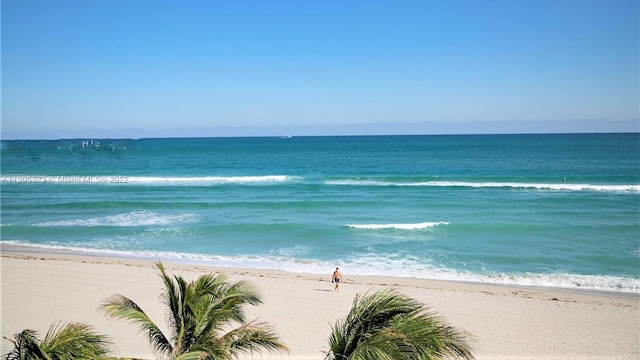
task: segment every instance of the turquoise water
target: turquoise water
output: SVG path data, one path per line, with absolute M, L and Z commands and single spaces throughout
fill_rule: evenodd
M 159 139 L 87 139 L 44 141 L 1 141 L 2 166 L 1 239 L 5 243 L 133 257 L 326 274 L 339 265 L 345 274 L 380 275 L 640 292 L 640 134 L 575 134 L 553 135 L 403 136 Z

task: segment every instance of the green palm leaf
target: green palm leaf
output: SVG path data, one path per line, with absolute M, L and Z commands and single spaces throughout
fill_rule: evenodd
M 226 276 L 221 274 L 212 274 L 202 275 L 192 282 L 176 275 L 170 277 L 161 263 L 156 263 L 164 288 L 160 298 L 166 307 L 170 335 L 168 339 L 137 305 L 131 300 L 121 295 L 116 295 L 106 301 L 101 307 L 108 315 L 136 323 L 149 338 L 154 350 L 171 359 L 231 359 L 241 352 L 251 352 L 263 350 L 274 351 L 288 350 L 265 323 L 247 323 L 243 311 L 244 305 L 256 305 L 262 303 L 253 285 L 243 281 L 230 282 Z
M 39 347 L 53 359 L 95 358 L 101 358 L 107 353 L 106 346 L 109 342 L 107 341 L 105 336 L 95 333 L 90 326 L 80 323 L 73 323 L 65 325 L 59 322 L 50 327 L 44 339 Z
M 76 323 L 64 324 L 58 321 L 50 327 L 44 339 L 39 343 L 36 332 L 28 329 L 14 336 L 15 341 L 10 340 L 14 345 L 14 349 L 2 358 L 9 360 L 32 360 L 93 359 L 100 359 L 104 358 L 108 351 L 107 349 L 109 342 L 105 336 L 97 334 L 90 326 L 80 323 Z
M 172 340 L 177 347 L 182 348 L 182 338 L 185 332 L 184 326 L 185 324 L 185 309 L 186 281 L 178 276 L 172 278 L 166 274 L 164 266 L 158 262 L 156 264 L 164 284 L 164 291 L 161 296 L 163 302 L 168 309 L 167 316 L 170 330 L 172 333 Z
M 42 352 L 38 343 L 37 334 L 35 330 L 26 329 L 21 332 L 14 335 L 14 341 L 5 337 L 5 339 L 13 343 L 14 347 L 11 351 L 3 356 L 4 359 L 9 360 L 47 359 L 51 359 L 47 355 Z
M 180 355 L 175 358 L 175 360 L 202 360 L 206 359 L 209 355 L 207 352 L 197 351 L 193 351 L 195 352 L 191 352 Z
M 330 350 L 326 357 L 328 359 L 446 359 L 474 359 L 467 341 L 466 333 L 446 324 L 442 319 L 429 312 L 427 307 L 408 297 L 390 290 L 382 290 L 370 295 L 357 296 L 354 300 L 351 310 L 344 319 L 339 321 L 333 326 L 329 341 Z
M 138 325 L 141 331 L 145 333 L 150 339 L 152 347 L 157 351 L 163 353 L 172 353 L 173 347 L 158 327 L 142 310 L 137 304 L 130 299 L 122 295 L 116 294 L 104 302 L 99 308 L 112 317 L 129 321 Z
M 232 354 L 243 353 L 251 353 L 262 350 L 266 350 L 273 352 L 283 351 L 288 352 L 289 350 L 285 345 L 280 342 L 277 336 L 267 324 L 262 322 L 249 322 L 230 331 L 223 336 L 222 341 Z

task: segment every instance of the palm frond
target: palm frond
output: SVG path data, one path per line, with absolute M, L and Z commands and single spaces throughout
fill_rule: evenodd
M 221 339 L 223 344 L 228 347 L 230 353 L 234 354 L 243 353 L 252 353 L 257 351 L 266 350 L 270 352 L 289 352 L 288 346 L 281 342 L 276 334 L 267 323 L 253 321 L 244 324 L 226 333 Z
M 207 297 L 210 301 L 208 308 L 209 314 L 216 313 L 215 320 L 220 324 L 230 324 L 234 322 L 242 323 L 246 321 L 243 309 L 245 305 L 260 305 L 262 301 L 255 287 L 246 281 L 229 282 L 227 277 L 221 273 L 214 275 L 204 275 L 194 284 L 199 294 Z
M 175 360 L 202 360 L 206 359 L 209 355 L 207 352 L 201 351 L 194 351 L 187 353 L 183 354 L 176 357 Z
M 14 345 L 14 349 L 5 355 L 3 358 L 9 360 L 26 360 L 83 359 L 99 359 L 104 358 L 108 351 L 108 346 L 110 343 L 104 335 L 97 334 L 89 325 L 78 323 L 65 324 L 61 322 L 57 322 L 51 325 L 43 341 L 38 341 L 36 332 L 28 329 L 18 334 L 14 335 L 15 341 L 10 340 Z
M 196 332 L 200 334 L 205 334 L 227 326 L 232 326 L 237 323 L 246 323 L 243 307 L 248 304 L 256 305 L 262 302 L 255 288 L 248 283 L 244 281 L 229 283 L 226 276 L 222 275 L 205 275 L 200 278 L 193 284 L 196 292 L 198 293 L 197 306 L 194 306 L 194 312 L 198 313 L 197 317 L 199 320 Z
M 170 311 L 169 317 L 175 325 L 173 332 L 174 352 L 176 353 L 189 352 L 190 347 L 194 340 L 194 316 L 191 304 L 194 300 L 195 295 L 190 287 L 188 282 L 183 278 L 176 275 L 174 281 L 176 292 L 172 299 L 168 301 L 176 307 Z
M 56 359 L 89 358 L 100 358 L 107 354 L 109 342 L 105 336 L 96 333 L 91 326 L 80 323 L 71 323 L 66 325 L 61 322 L 57 322 L 50 327 L 43 341 L 41 342 L 40 347 L 44 353 L 48 354 L 51 358 Z
M 142 310 L 137 304 L 130 299 L 122 295 L 116 294 L 100 305 L 100 309 L 104 311 L 108 315 L 114 318 L 125 320 L 138 325 L 141 332 L 145 333 L 148 337 L 154 350 L 165 354 L 169 354 L 173 352 L 173 347 L 158 327 Z
M 206 274 L 201 276 L 193 282 L 194 289 L 199 293 L 205 295 L 217 295 L 221 287 L 228 281 L 228 277 L 224 274 L 219 274 L 213 273 L 211 274 Z
M 38 339 L 37 338 L 37 332 L 34 330 L 26 329 L 21 332 L 14 335 L 14 341 L 5 337 L 5 339 L 13 343 L 14 347 L 11 351 L 3 356 L 3 359 L 10 360 L 19 360 L 42 359 L 50 359 L 40 348 Z
M 200 318 L 204 320 L 203 323 L 212 324 L 216 327 L 238 320 L 239 316 L 235 312 L 234 304 L 226 299 L 226 295 L 224 289 L 225 285 L 228 280 L 227 276 L 223 274 L 207 274 L 201 276 L 191 284 L 192 287 L 197 296 L 198 309 Z
M 157 262 L 156 265 L 160 273 L 159 274 L 163 281 L 164 286 L 164 290 L 161 296 L 163 302 L 167 307 L 167 311 L 166 316 L 170 331 L 174 335 L 178 334 L 178 329 L 183 321 L 181 320 L 182 310 L 183 296 L 178 285 L 173 278 L 168 275 L 162 263 Z
M 344 319 L 339 321 L 333 326 L 329 341 L 330 351 L 327 355 L 326 359 L 366 359 L 370 358 L 385 359 L 473 359 L 473 355 L 467 342 L 467 334 L 446 324 L 444 320 L 429 311 L 426 306 L 408 297 L 390 290 L 382 290 L 370 295 L 356 296 L 350 311 Z
M 402 296 L 391 291 L 384 290 L 370 295 L 359 295 L 355 297 L 350 311 L 344 320 L 337 322 L 335 327 L 333 327 L 330 339 L 330 347 L 334 353 L 349 354 L 355 351 L 359 344 L 372 337 L 378 332 L 390 326 L 395 316 L 408 313 L 412 313 L 418 310 L 420 305 L 412 299 Z
M 286 346 L 279 341 L 275 334 L 261 323 L 246 323 L 242 309 L 247 304 L 255 305 L 261 303 L 258 293 L 252 285 L 244 281 L 230 282 L 225 274 L 211 274 L 203 275 L 191 282 L 178 275 L 169 276 L 163 266 L 159 261 L 156 265 L 164 285 L 161 300 L 166 307 L 170 336 L 169 341 L 158 328 L 134 302 L 121 295 L 116 295 L 104 303 L 101 307 L 106 313 L 116 318 L 125 319 L 137 324 L 148 336 L 154 349 L 173 359 L 197 359 L 203 357 L 207 359 L 231 359 L 239 352 L 266 350 L 287 350 Z M 224 336 L 218 334 L 237 323 L 241 325 L 238 329 Z
M 174 345 L 171 353 L 175 355 L 188 352 L 194 342 L 197 335 L 195 329 L 195 324 L 193 310 L 191 305 L 194 301 L 195 295 L 191 285 L 183 277 L 176 275 L 172 277 L 168 275 L 162 263 L 158 262 L 156 265 L 159 271 L 164 284 L 164 291 L 161 296 L 163 302 L 167 308 L 166 315 L 167 320 L 171 334 L 171 341 Z
M 449 325 L 440 317 L 432 313 L 424 313 L 400 321 L 396 324 L 394 324 L 394 328 L 406 335 L 410 342 L 415 345 L 417 353 L 424 354 L 423 358 L 473 359 L 473 355 L 468 340 L 470 336 L 464 332 L 454 327 Z
M 241 280 L 242 281 L 230 282 L 225 282 L 221 289 L 222 294 L 225 294 L 226 297 L 231 297 L 236 298 L 238 302 L 242 304 L 257 305 L 262 304 L 262 301 L 254 285 L 253 285 L 247 281 Z

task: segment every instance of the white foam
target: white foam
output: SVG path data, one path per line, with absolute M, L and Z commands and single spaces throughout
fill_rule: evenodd
M 286 250 L 273 252 L 268 256 L 252 255 L 229 256 L 156 251 L 136 251 L 114 250 L 52 244 L 35 244 L 27 242 L 1 240 L 0 245 L 9 245 L 54 251 L 93 254 L 109 257 L 147 259 L 158 261 L 175 261 L 191 264 L 201 264 L 213 266 L 264 269 L 275 269 L 290 272 L 317 274 L 325 274 L 328 270 L 340 266 L 345 273 L 353 275 L 400 277 L 510 285 L 548 287 L 636 293 L 640 294 L 640 279 L 636 278 L 617 276 L 558 273 L 541 274 L 533 273 L 511 274 L 482 274 L 459 271 L 434 265 L 427 259 L 398 255 L 393 257 L 374 255 L 360 255 L 356 258 L 333 262 L 310 259 L 292 259 Z M 292 252 L 304 252 L 304 246 Z
M 280 183 L 299 180 L 302 178 L 299 177 L 283 175 L 267 175 L 263 176 L 213 176 L 191 177 L 151 177 L 147 176 L 143 177 L 129 177 L 127 182 L 138 184 L 161 185 L 205 185 L 228 184 L 253 184 Z
M 94 248 L 82 246 L 74 246 L 55 244 L 36 244 L 28 242 L 9 240 L 0 240 L 0 245 L 7 245 L 25 248 L 32 248 L 47 251 L 80 253 L 111 257 L 124 258 L 147 259 L 159 261 L 177 261 L 192 264 L 204 264 L 212 266 L 249 268 L 260 269 L 275 269 L 285 271 L 316 274 L 324 272 L 333 265 L 329 265 L 314 260 L 292 259 L 282 255 L 264 256 L 245 255 L 231 256 L 185 253 L 166 251 L 134 251 Z
M 310 248 L 305 246 L 297 245 L 292 247 L 282 248 L 272 251 L 269 253 L 277 256 L 288 257 L 304 255 L 309 253 L 310 252 Z
M 376 180 L 349 179 L 343 179 L 341 180 L 329 180 L 324 183 L 327 185 L 345 185 L 350 186 L 348 185 L 357 186 L 398 186 L 403 183 L 395 183 Z
M 524 286 L 554 287 L 561 288 L 627 292 L 632 293 L 640 293 L 640 279 L 628 277 L 601 275 L 588 275 L 564 273 L 551 273 L 547 274 L 537 273 L 501 274 L 484 274 L 461 271 L 434 265 L 429 259 L 398 255 L 394 256 L 364 255 L 344 262 L 343 267 L 349 269 L 349 272 L 359 275 L 388 276 L 454 281 L 459 281 L 483 283 Z
M 34 226 L 41 227 L 76 226 L 92 227 L 101 226 L 126 227 L 147 226 L 163 226 L 197 222 L 199 217 L 194 214 L 163 214 L 147 211 L 135 211 L 131 212 L 108 216 L 83 219 L 52 221 L 34 224 Z
M 352 228 L 359 229 L 375 230 L 384 229 L 414 230 L 430 228 L 441 225 L 448 225 L 448 222 L 425 222 L 421 223 L 409 223 L 387 224 L 348 224 L 347 226 Z
M 599 275 L 589 275 L 562 273 L 538 274 L 526 273 L 524 274 L 503 274 L 491 275 L 475 280 L 481 282 L 516 285 L 570 288 L 578 288 L 609 291 L 614 290 L 619 291 L 640 293 L 640 280 L 628 277 L 622 277 Z M 471 277 L 473 282 L 475 277 Z
M 8 175 L 3 177 L 3 182 L 12 183 L 82 185 L 122 185 L 131 184 L 160 186 L 164 185 L 177 186 L 207 186 L 231 184 L 258 185 L 305 181 L 305 177 L 285 175 L 229 176 L 148 176 L 108 175 L 93 176 L 65 175 Z M 368 179 L 353 178 L 347 179 L 326 180 L 325 185 L 344 186 L 368 186 L 455 187 L 482 188 L 505 188 L 568 191 L 584 191 L 625 192 L 640 193 L 640 184 L 592 184 L 570 183 L 529 183 L 507 182 L 480 182 L 458 181 L 432 181 L 410 182 L 390 181 L 375 179 Z
M 528 183 L 506 182 L 474 182 L 452 181 L 436 181 L 414 182 L 394 182 L 379 180 L 344 179 L 340 180 L 332 180 L 324 182 L 328 185 L 361 186 L 395 186 L 400 187 L 404 186 L 411 187 L 457 187 L 480 188 L 503 188 L 526 189 L 545 190 L 568 191 L 591 191 L 614 192 L 640 192 L 640 184 L 622 184 L 616 185 L 594 184 L 545 183 Z
M 608 185 L 586 184 L 547 183 L 527 183 L 505 182 L 484 182 L 480 183 L 468 182 L 458 182 L 434 181 L 433 182 L 415 183 L 409 184 L 411 186 L 429 186 L 452 187 L 490 188 L 515 188 L 530 189 L 547 190 L 570 191 L 594 191 L 617 192 L 640 192 L 640 185 L 624 184 L 626 185 Z

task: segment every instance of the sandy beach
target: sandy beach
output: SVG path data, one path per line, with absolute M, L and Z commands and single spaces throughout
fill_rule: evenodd
M 265 304 L 247 309 L 249 319 L 257 318 L 270 323 L 291 350 L 290 354 L 254 354 L 253 359 L 323 359 L 332 323 L 346 315 L 356 294 L 383 288 L 393 288 L 428 305 L 454 325 L 473 335 L 473 348 L 478 359 L 640 359 L 640 295 L 635 294 L 514 287 L 396 278 L 351 276 L 348 269 L 342 269 L 344 280 L 339 292 L 335 292 L 330 281 L 331 269 L 327 269 L 327 274 L 301 274 L 264 270 L 208 267 L 199 265 L 164 263 L 168 271 L 191 279 L 208 272 L 225 272 L 233 280 L 246 279 L 258 288 Z M 38 330 L 42 337 L 53 321 L 84 321 L 113 340 L 112 355 L 153 359 L 154 355 L 144 335 L 138 333 L 136 326 L 108 318 L 98 310 L 98 305 L 112 294 L 119 293 L 132 298 L 159 324 L 164 324 L 164 310 L 158 301 L 162 285 L 152 261 L 96 257 L 82 255 L 21 252 L 3 247 L 1 261 L 1 336 L 12 338 L 13 334 L 27 328 Z M 3 338 L 1 353 L 9 352 L 11 344 Z

